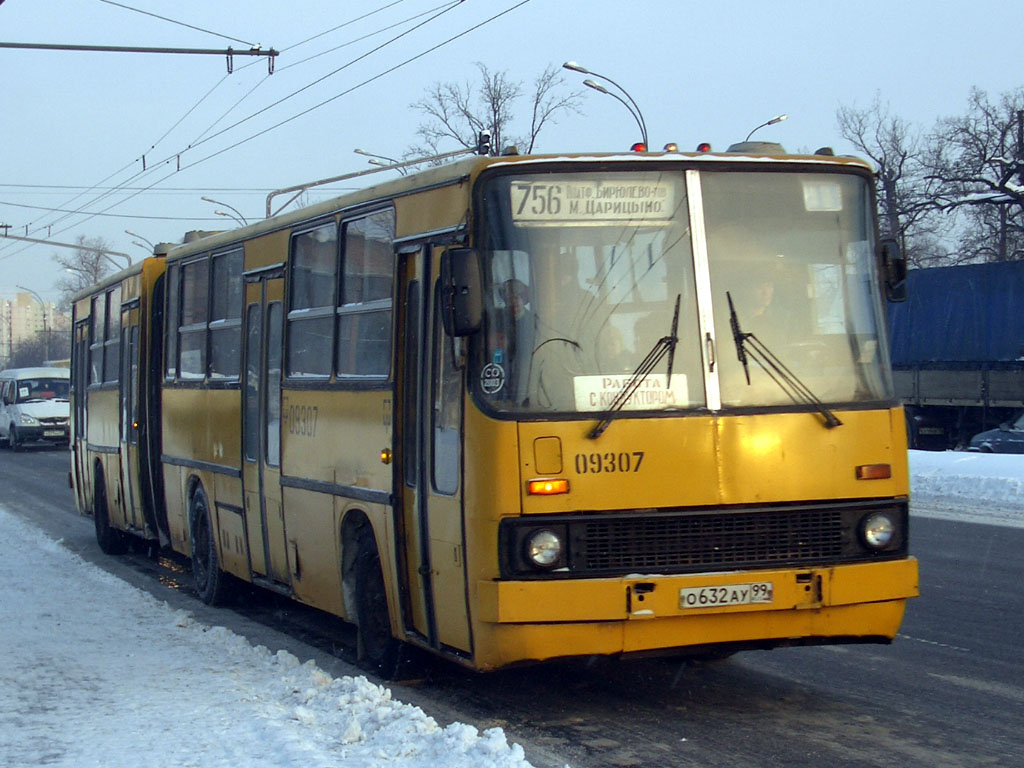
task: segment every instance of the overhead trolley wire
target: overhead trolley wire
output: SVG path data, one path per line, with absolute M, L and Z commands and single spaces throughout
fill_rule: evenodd
M 437 19 L 460 4 L 463 0 L 459 0 L 430 17 L 357 57 L 331 72 L 267 106 L 205 138 L 191 144 L 182 151 L 168 156 L 152 164 L 150 168 L 138 171 L 126 180 L 125 184 L 133 181 L 170 162 L 180 162 L 180 157 L 184 152 L 206 143 L 258 116 L 346 69 L 356 63 Z M 259 136 L 268 131 L 285 124 L 355 89 L 352 88 L 312 108 L 302 112 L 222 150 L 183 167 L 175 171 L 196 165 Z M 503 15 L 506 11 L 487 20 L 401 64 L 361 84 L 357 88 L 368 83 L 409 62 L 438 48 Z M 152 188 L 158 181 L 146 188 L 116 202 L 100 212 L 106 212 L 111 208 L 135 197 L 142 192 Z M 114 193 L 108 191 L 85 204 L 86 206 L 94 204 Z M 50 226 L 60 223 L 74 214 L 68 213 L 56 219 Z M 79 211 L 84 216 L 88 216 L 84 206 Z M 530 0 L 523 0 L 521 5 Z
M 530 2 L 530 0 L 522 0 L 516 4 L 473 26 L 355 85 L 286 119 L 268 127 L 237 142 L 191 163 L 182 166 L 180 170 L 186 170 L 248 142 L 293 121 L 365 86 L 443 47 Z M 229 129 L 238 126 L 255 115 L 233 125 Z M 347 67 L 357 59 L 332 73 Z M 210 137 L 212 139 L 221 133 L 217 133 Z M 273 105 L 281 103 L 283 99 Z
M 260 45 L 219 33 L 153 13 L 110 0 L 100 0 L 100 2 L 145 15 L 208 34 L 228 40 L 244 44 L 250 47 L 250 49 L 258 49 Z
M 143 169 L 137 172 L 123 182 L 121 186 L 139 178 L 149 175 L 149 171 L 146 167 L 145 154 L 144 154 L 132 160 L 132 161 L 106 177 L 94 187 L 90 188 L 66 201 L 65 205 L 71 203 L 85 195 L 92 189 L 97 187 L 104 182 L 120 174 L 141 160 L 143 164 Z M 32 231 L 37 231 L 44 227 L 51 228 L 56 225 L 76 214 L 85 215 L 87 207 L 96 203 L 116 192 L 118 188 L 116 187 L 105 191 L 105 193 L 97 196 L 86 202 L 76 210 L 65 214 L 48 223 L 41 223 L 37 224 L 37 229 Z M 381 11 L 406 1 L 407 0 L 395 0 L 374 10 L 313 36 L 288 47 L 283 50 L 291 50 L 319 37 L 346 26 L 359 20 L 367 18 Z M 154 149 L 192 112 L 207 98 L 228 78 L 226 74 L 177 121 L 155 142 L 151 145 L 149 151 Z M 202 143 L 202 139 L 205 133 L 209 131 L 221 121 L 245 99 L 255 91 L 257 87 L 266 81 L 268 75 L 261 80 L 218 118 L 190 144 L 186 147 L 185 151 L 197 143 Z M 413 16 L 407 19 L 392 25 L 387 26 L 371 34 L 378 34 L 410 20 L 414 19 L 431 12 L 430 10 Z M 153 170 L 162 163 L 178 157 L 178 152 L 163 161 L 159 161 L 153 166 Z M 453 6 L 464 1 L 462 0 L 455 0 Z M 16 253 L 22 252 L 26 249 L 21 247 Z M 0 251 L 4 250 L 4 246 L 0 246 Z M 369 36 L 365 36 L 359 39 L 364 39 Z
M 217 151 L 185 165 L 180 165 L 172 172 L 163 176 L 147 186 L 134 189 L 133 193 L 113 203 L 100 211 L 87 211 L 84 207 L 73 213 L 66 214 L 53 223 L 57 223 L 72 215 L 79 214 L 85 217 L 83 223 L 94 216 L 101 215 L 149 190 L 183 170 L 192 168 L 242 145 L 310 113 L 383 77 L 453 42 L 527 4 L 531 0 L 521 0 L 512 6 L 377 74 L 317 104 Z M 331 72 L 283 98 L 185 149 L 153 164 L 150 168 L 137 172 L 113 189 L 85 204 L 90 205 L 121 189 L 128 190 L 125 185 L 172 162 L 180 162 L 181 154 L 228 132 L 259 115 L 318 84 L 445 14 L 465 0 L 456 1 L 438 13 Z M 115 175 L 138 161 L 133 162 L 111 175 Z M 0 256 L 1 261 L 7 256 Z

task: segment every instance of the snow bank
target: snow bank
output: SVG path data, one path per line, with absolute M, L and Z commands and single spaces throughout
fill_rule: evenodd
M 0 621 L 0 766 L 135 766 L 141 764 L 205 767 L 370 767 L 531 768 L 520 745 L 509 745 L 501 728 L 483 731 L 458 722 L 443 728 L 421 710 L 393 699 L 389 690 L 360 677 L 333 678 L 310 661 L 304 664 L 286 650 L 273 653 L 222 627 L 209 627 L 79 558 L 0 507 Z
M 928 516 L 996 524 L 1024 528 L 1024 455 L 959 452 L 909 451 L 911 485 L 911 509 L 913 513 Z

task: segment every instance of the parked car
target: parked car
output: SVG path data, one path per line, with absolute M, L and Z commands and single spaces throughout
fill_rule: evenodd
M 41 443 L 67 447 L 69 442 L 69 370 L 65 368 L 23 368 L 0 371 L 0 445 L 17 450 L 28 443 Z
M 993 453 L 1024 453 L 1024 410 L 1016 415 L 1012 421 L 1003 423 L 996 429 L 988 430 L 977 434 L 971 438 L 968 449 L 969 451 Z

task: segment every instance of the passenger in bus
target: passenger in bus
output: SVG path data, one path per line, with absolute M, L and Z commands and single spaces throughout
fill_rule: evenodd
M 779 285 L 786 286 L 782 265 L 772 265 L 770 268 L 753 271 L 753 279 L 747 283 L 747 288 L 738 296 L 734 294 L 733 298 L 736 302 L 736 311 L 743 331 L 754 334 L 764 343 L 786 343 L 795 329 L 798 311 L 795 306 L 786 306 L 785 297 L 779 290 Z
M 488 362 L 501 367 L 505 382 L 501 389 L 487 394 L 493 394 L 501 399 L 511 399 L 519 403 L 525 400 L 536 330 L 536 317 L 530 306 L 530 288 L 521 280 L 513 278 L 502 282 L 497 292 L 498 306 L 488 331 Z

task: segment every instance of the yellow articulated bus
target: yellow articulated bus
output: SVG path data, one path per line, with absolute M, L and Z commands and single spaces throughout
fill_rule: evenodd
M 360 659 L 387 675 L 407 643 L 481 670 L 561 657 L 647 653 L 714 655 L 783 645 L 891 641 L 918 586 L 916 560 L 908 554 L 908 480 L 904 418 L 893 392 L 883 318 L 883 296 L 898 297 L 903 263 L 894 245 L 877 238 L 870 168 L 855 159 L 738 149 L 727 153 L 474 157 L 411 175 L 233 231 L 173 246 L 80 295 L 75 303 L 73 361 L 73 475 L 78 507 L 94 517 L 100 547 L 113 554 L 137 536 L 192 557 L 197 592 L 208 603 L 220 602 L 239 579 L 272 589 L 357 624 Z

